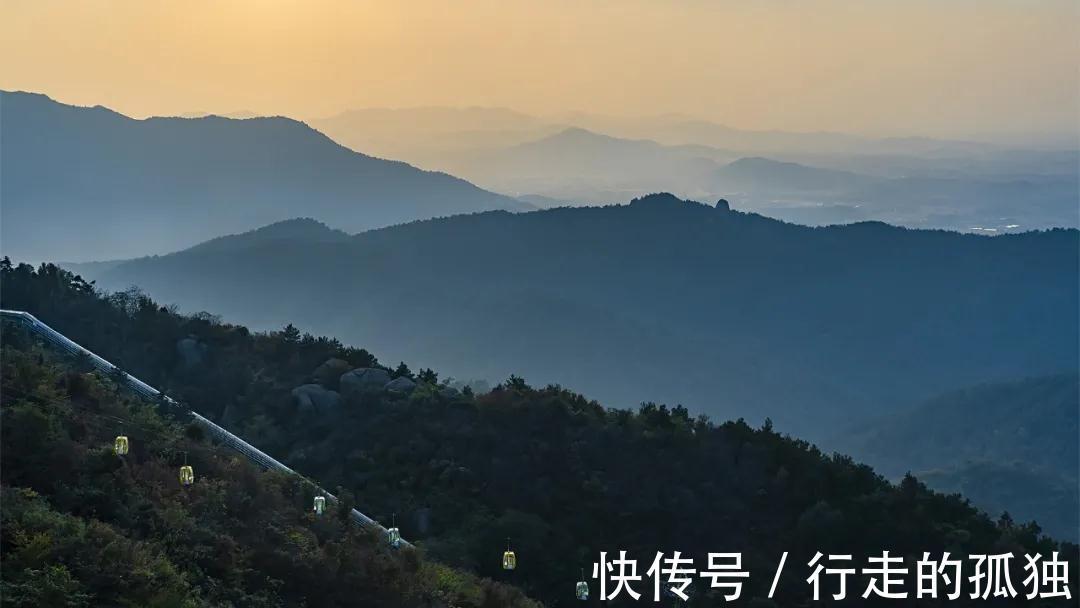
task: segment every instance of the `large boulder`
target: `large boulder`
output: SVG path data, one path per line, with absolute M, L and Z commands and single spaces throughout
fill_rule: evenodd
M 417 386 L 416 382 L 404 376 L 403 377 L 399 377 L 385 384 L 384 389 L 390 392 L 401 393 L 407 394 L 412 392 Z
M 291 393 L 299 409 L 304 412 L 313 413 L 321 413 L 336 408 L 340 403 L 340 397 L 339 393 L 328 389 L 318 384 L 304 384 L 293 389 Z
M 339 379 L 339 385 L 342 393 L 349 394 L 354 393 L 359 394 L 373 392 L 381 390 L 390 380 L 389 373 L 385 370 L 377 368 L 357 368 L 342 374 Z
M 183 366 L 188 368 L 197 366 L 203 363 L 205 354 L 207 350 L 207 345 L 200 343 L 194 336 L 191 336 L 177 340 L 176 349 Z
M 316 382 L 330 389 L 338 389 L 340 378 L 344 373 L 348 372 L 350 367 L 348 362 L 337 358 L 330 358 L 320 365 L 312 372 L 312 376 Z

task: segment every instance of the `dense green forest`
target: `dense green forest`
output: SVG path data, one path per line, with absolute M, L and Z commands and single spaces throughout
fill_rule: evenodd
M 136 606 L 140 607 L 407 606 L 533 606 L 514 588 L 478 578 L 427 560 L 411 549 L 392 550 L 381 536 L 362 530 L 345 517 L 344 503 L 318 517 L 311 512 L 313 491 L 296 478 L 261 471 L 228 451 L 203 441 L 197 429 L 162 417 L 154 407 L 128 395 L 109 379 L 80 370 L 77 361 L 58 360 L 17 331 L 5 331 L 2 359 L 2 533 L 3 573 L 0 591 L 5 607 Z M 193 466 L 198 482 L 186 488 L 178 483 L 177 470 L 184 462 Z M 112 451 L 116 435 L 129 437 L 130 452 L 122 457 Z
M 626 550 L 646 561 L 658 551 L 680 551 L 700 558 L 707 551 L 740 551 L 751 576 L 743 598 L 765 597 L 780 553 L 793 553 L 793 574 L 779 581 L 777 605 L 803 604 L 808 594 L 804 564 L 815 551 L 879 555 L 884 549 L 916 559 L 923 551 L 960 553 L 1064 551 L 1075 586 L 1077 547 L 1043 537 L 1037 524 L 984 516 L 960 497 L 934 493 L 910 476 L 896 486 L 845 456 L 824 454 L 808 443 L 778 433 L 769 422 L 757 429 L 740 420 L 718 424 L 690 414 L 685 408 L 646 403 L 635 411 L 610 409 L 558 386 L 533 387 L 516 375 L 483 396 L 447 389 L 435 371 L 399 365 L 382 367 L 388 375 L 415 381 L 415 390 L 350 392 L 342 384 L 340 370 L 380 365 L 371 353 L 286 328 L 257 334 L 206 315 L 182 316 L 136 292 L 100 294 L 90 284 L 54 266 L 15 266 L 4 260 L 2 307 L 27 310 L 66 335 L 222 424 L 323 485 L 343 487 L 366 514 L 385 522 L 395 515 L 403 533 L 432 558 L 516 586 L 551 605 L 572 604 L 573 583 L 603 551 Z M 84 495 L 62 486 L 45 502 L 23 501 L 65 516 L 80 509 L 129 511 L 132 501 L 117 500 L 115 490 L 90 476 L 75 474 Z M 5 484 L 48 488 L 70 465 L 50 462 L 24 466 L 25 482 L 7 472 L 10 453 L 37 459 L 47 435 L 26 446 L 4 435 Z M 183 437 L 178 437 L 227 506 L 245 486 Z M 284 516 L 252 501 L 240 503 L 238 528 L 259 531 L 255 538 L 223 533 L 245 548 L 265 542 L 266 519 Z M 404 579 L 387 585 L 425 589 L 422 565 L 415 576 L 392 556 L 385 567 Z M 322 407 L 303 407 L 292 391 L 305 384 L 311 394 L 339 396 Z M 221 566 L 220 577 L 236 572 L 264 575 L 260 561 L 253 558 Z M 509 536 L 517 553 L 520 567 L 507 575 L 498 560 Z M 288 484 L 268 481 L 271 504 L 289 503 Z M 190 550 L 191 536 L 168 536 L 178 551 Z M 69 417 L 59 413 L 44 429 L 67 428 Z M 702 591 L 690 603 L 708 605 L 717 598 Z M 315 537 L 310 550 L 323 551 L 331 536 Z M 215 564 L 220 554 L 210 551 L 199 556 Z M 4 420 L 4 431 L 29 424 Z M 512 593 L 501 587 L 485 587 L 487 594 Z M 26 371 L 4 373 L 25 383 Z M 165 475 L 173 472 L 163 464 L 149 464 Z M 275 592 L 289 594 L 291 580 Z M 218 519 L 218 532 L 232 528 Z

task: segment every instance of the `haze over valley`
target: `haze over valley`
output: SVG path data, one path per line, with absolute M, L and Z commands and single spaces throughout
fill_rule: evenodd
M 496 209 L 524 211 L 547 207 L 622 204 L 633 198 L 664 190 L 694 200 L 728 200 L 732 207 L 804 225 L 830 225 L 875 220 L 903 226 L 995 234 L 1080 225 L 1080 153 L 1075 149 L 1029 149 L 921 138 L 877 139 L 822 133 L 749 132 L 685 121 L 680 117 L 642 121 L 657 138 L 683 138 L 679 144 L 616 137 L 578 127 L 559 126 L 517 112 L 477 108 L 353 112 L 313 124 L 353 150 L 301 122 L 281 117 L 235 119 L 215 116 L 134 120 L 103 107 L 73 107 L 36 94 L 3 91 L 0 96 L 6 178 L 0 186 L 5 205 L 3 252 L 17 258 L 82 262 L 169 253 L 215 237 L 305 215 L 351 233 L 421 219 Z M 613 130 L 631 130 L 626 122 L 578 116 L 583 124 L 604 123 Z M 686 143 L 707 139 L 717 144 Z
M 132 119 L 102 107 L 80 108 L 58 103 L 41 94 L 0 91 L 0 152 L 4 160 L 4 178 L 0 184 L 4 215 L 2 253 L 21 259 L 91 261 L 174 251 L 217 236 L 309 214 L 353 232 L 418 219 L 494 209 L 527 210 L 532 205 L 483 190 L 450 175 L 422 171 L 404 163 L 380 159 L 353 152 L 298 121 L 280 117 L 241 120 L 216 117 Z
M 966 384 L 1068 370 L 1078 361 L 1071 336 L 1076 333 L 1077 261 L 1068 254 L 1078 247 L 1075 229 L 990 237 L 906 230 L 877 223 L 813 229 L 659 194 L 623 206 L 560 209 L 521 214 L 497 212 L 426 221 L 346 237 L 310 220 L 298 220 L 165 256 L 136 259 L 97 271 L 74 267 L 110 290 L 135 285 L 190 312 L 205 310 L 266 330 L 294 322 L 307 331 L 335 335 L 395 359 L 418 361 L 463 378 L 478 377 L 494 382 L 515 372 L 539 383 L 565 383 L 607 403 L 631 406 L 642 401 L 677 403 L 723 418 L 768 416 L 805 436 L 820 437 L 826 430 Z
M 612 596 L 614 556 L 629 552 L 651 586 L 657 556 L 655 601 L 691 608 L 817 606 L 847 578 L 809 585 L 814 556 L 853 567 L 847 604 L 1061 606 L 1080 594 L 1080 51 L 1076 0 L 936 2 L 930 0 L 516 1 L 353 0 L 176 2 L 0 2 L 0 592 L 5 607 L 70 606 L 521 608 L 633 604 Z M 716 552 L 740 558 L 737 600 L 714 580 L 677 587 L 659 580 L 686 555 L 702 579 L 716 570 Z M 962 559 L 961 598 L 923 598 L 927 559 L 943 574 Z M 877 563 L 906 567 L 903 601 L 876 597 Z M 1016 592 L 1001 591 L 1001 572 L 1011 572 Z
M 489 189 L 543 206 L 617 204 L 655 191 L 669 191 L 683 197 L 706 200 L 727 198 L 735 207 L 798 223 L 824 225 L 876 219 L 903 226 L 997 233 L 1080 224 L 1077 201 L 1080 196 L 1080 154 L 1076 145 L 1028 148 L 1010 145 L 923 138 L 873 138 L 840 134 L 741 130 L 683 116 L 618 119 L 583 114 L 547 120 L 499 108 L 419 108 L 415 109 L 352 111 L 311 123 L 347 146 L 457 175 Z
M 1078 508 L 1075 468 L 1063 453 L 1075 452 L 1078 402 L 1076 375 L 956 392 L 991 381 L 1001 383 L 1076 369 L 1077 355 L 1078 232 L 1074 229 L 993 237 L 908 230 L 875 223 L 812 229 L 659 193 L 619 206 L 559 209 L 521 214 L 494 212 L 425 221 L 350 236 L 310 219 L 293 220 L 214 240 L 175 254 L 108 263 L 69 266 L 108 290 L 124 290 L 133 284 L 187 312 L 214 311 L 224 319 L 271 331 L 288 323 L 366 347 L 386 358 L 439 369 L 460 381 L 486 380 L 489 387 L 514 374 L 537 384 L 566 384 L 610 406 L 632 407 L 643 401 L 682 405 L 718 420 L 769 418 L 781 429 L 867 461 L 895 479 L 910 470 L 939 490 L 961 491 L 983 508 L 1035 519 L 1060 538 L 1076 538 L 1070 523 Z M 963 422 L 974 411 L 986 420 L 977 426 Z M 1001 442 L 1017 448 L 1011 453 L 992 447 Z M 1062 445 L 1045 453 L 1051 435 Z M 994 480 L 1010 478 L 1007 493 Z

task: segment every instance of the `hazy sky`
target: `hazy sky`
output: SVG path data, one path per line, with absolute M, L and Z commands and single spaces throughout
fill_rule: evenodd
M 247 110 L 306 118 L 330 115 L 349 108 L 378 106 L 461 105 L 506 106 L 541 115 L 573 110 L 622 115 L 683 113 L 739 127 L 959 136 L 979 134 L 1078 132 L 1080 99 L 1078 0 L 853 0 L 847 1 L 719 0 L 495 0 L 463 1 L 260 0 L 110 1 L 0 0 L 0 88 L 44 92 L 62 101 L 84 105 L 103 104 L 132 115 Z

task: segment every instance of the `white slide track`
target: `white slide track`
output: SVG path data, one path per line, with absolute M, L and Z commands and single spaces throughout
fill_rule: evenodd
M 176 401 L 135 377 L 128 374 L 98 355 L 76 343 L 27 312 L 11 310 L 0 310 L 0 318 L 21 324 L 53 346 L 73 356 L 86 356 L 97 370 L 114 377 L 118 374 L 129 388 L 149 400 L 174 407 L 188 416 L 210 436 L 219 443 L 234 450 L 246 459 L 264 469 L 278 471 L 310 481 L 293 470 L 222 427 L 194 411 L 184 408 Z M 351 512 L 351 519 L 361 526 L 375 529 L 387 538 L 388 532 L 383 526 L 354 508 Z M 337 497 L 316 485 L 315 489 L 330 502 L 337 503 Z M 408 542 L 401 540 L 398 546 L 411 547 Z

